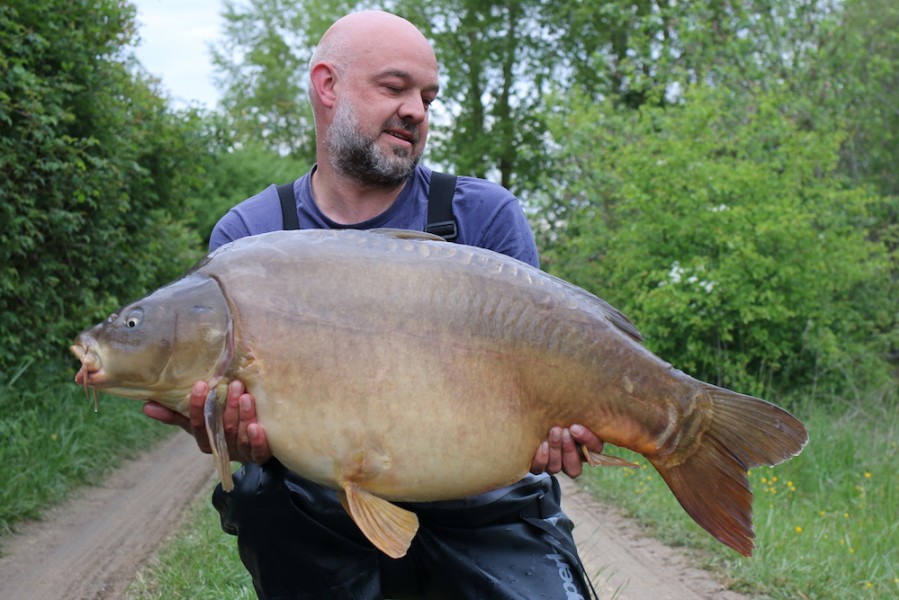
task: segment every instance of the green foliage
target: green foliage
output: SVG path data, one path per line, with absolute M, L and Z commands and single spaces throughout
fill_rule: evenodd
M 849 187 L 836 170 L 842 133 L 806 131 L 797 124 L 787 98 L 773 92 L 747 97 L 701 86 L 687 91 L 683 105 L 623 111 L 590 103 L 567 107 L 552 128 L 559 145 L 557 178 L 560 194 L 545 203 L 545 265 L 564 278 L 580 283 L 615 304 L 633 319 L 655 352 L 697 377 L 758 394 L 770 383 L 776 388 L 834 393 L 882 385 L 888 376 L 884 357 L 896 339 L 896 283 L 891 274 L 896 259 L 871 226 L 879 222 L 878 215 L 896 204 L 863 189 Z
M 0 82 L 0 220 L 4 223 L 0 236 L 0 373 L 33 358 L 59 357 L 76 332 L 126 301 L 175 276 L 196 256 L 197 238 L 189 229 L 190 215 L 185 214 L 184 197 L 197 186 L 209 151 L 199 128 L 200 116 L 191 112 L 172 114 L 124 53 L 133 36 L 133 7 L 118 0 L 84 3 L 55 0 L 41 3 L 12 1 L 0 6 L 0 62 L 4 76 Z
M 224 41 L 213 48 L 213 62 L 219 73 L 218 80 L 225 91 L 221 105 L 228 116 L 230 129 L 238 144 L 254 144 L 305 163 L 315 161 L 314 126 L 308 94 L 308 64 L 316 43 L 332 21 L 349 11 L 358 3 L 335 0 L 321 1 L 254 0 L 240 3 L 226 1 L 222 15 L 225 23 Z
M 835 57 L 826 73 L 821 73 L 818 89 L 837 96 L 841 101 L 836 103 L 831 114 L 847 123 L 851 135 L 842 152 L 843 167 L 855 179 L 876 185 L 885 194 L 899 196 L 899 170 L 895 167 L 899 159 L 899 112 L 895 111 L 896 98 L 899 93 L 899 5 L 889 0 L 850 0 L 841 14 L 842 22 L 834 26 L 830 43 L 821 51 L 827 58 Z M 893 213 L 892 223 L 899 221 L 899 217 Z
M 896 95 L 899 90 L 899 4 L 888 0 L 847 0 L 834 7 L 828 0 L 800 4 L 790 18 L 788 11 L 793 3 L 786 2 L 780 13 L 785 24 L 778 36 L 780 42 L 768 54 L 781 57 L 781 63 L 773 69 L 796 97 L 804 99 L 804 105 L 798 116 L 810 127 L 827 129 L 833 121 L 841 123 L 848 134 L 841 150 L 841 170 L 855 181 L 874 186 L 886 195 L 899 195 L 899 174 L 895 168 L 899 152 L 899 113 L 894 109 Z
M 495 178 L 505 187 L 515 190 L 528 186 L 527 176 L 540 168 L 544 158 L 543 137 L 546 129 L 541 117 L 543 98 L 553 77 L 558 35 L 552 28 L 554 15 L 558 14 L 559 4 L 541 0 L 486 2 L 471 0 L 454 0 L 432 3 L 400 1 L 393 3 L 393 9 L 420 27 L 434 45 L 442 73 L 447 81 L 440 93 L 440 104 L 454 117 L 450 120 L 434 118 L 432 128 L 431 154 L 435 161 L 463 174 Z
M 296 159 L 291 156 L 283 156 L 259 143 L 248 142 L 218 153 L 210 164 L 207 175 L 206 186 L 202 193 L 194 198 L 195 229 L 200 233 L 207 245 L 212 229 L 216 223 L 231 207 L 256 194 L 269 185 L 287 183 L 304 174 L 311 168 L 312 164 Z

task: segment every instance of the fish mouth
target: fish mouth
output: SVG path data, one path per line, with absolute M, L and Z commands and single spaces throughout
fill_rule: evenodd
M 102 361 L 90 339 L 79 339 L 70 347 L 70 351 L 80 360 L 81 366 L 75 376 L 75 381 L 85 388 L 101 386 L 106 380 L 106 375 L 102 367 Z

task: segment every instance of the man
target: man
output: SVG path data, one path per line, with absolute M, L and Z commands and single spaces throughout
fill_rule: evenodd
M 603 443 L 584 427 L 554 428 L 536 451 L 530 476 L 507 488 L 463 500 L 407 505 L 419 515 L 420 529 L 406 557 L 394 561 L 368 543 L 340 505 L 333 492 L 301 478 L 270 457 L 263 427 L 256 422 L 253 399 L 238 381 L 229 386 L 225 423 L 230 454 L 245 464 L 235 475 L 235 491 L 227 494 L 218 487 L 212 500 L 221 513 L 223 529 L 238 536 L 238 548 L 260 598 L 560 598 L 589 597 L 571 534 L 571 523 L 561 511 L 558 484 L 548 473 L 581 474 L 581 461 L 577 443 L 599 453 Z M 366 11 L 342 17 L 325 33 L 310 64 L 310 94 L 316 122 L 317 165 L 292 185 L 300 228 L 396 228 L 424 230 L 431 170 L 418 165 L 428 134 L 428 110 L 438 93 L 437 60 L 425 37 L 410 23 L 386 12 Z M 537 254 L 532 234 L 517 200 L 505 189 L 480 179 L 459 177 L 453 200 L 459 243 L 486 247 L 537 265 Z M 218 222 L 211 237 L 210 249 L 241 237 L 284 228 L 277 189 L 273 186 L 233 208 Z M 147 416 L 178 425 L 194 434 L 202 451 L 210 452 L 201 414 L 207 384 L 198 381 L 191 396 L 191 412 L 189 420 L 152 402 L 144 406 Z

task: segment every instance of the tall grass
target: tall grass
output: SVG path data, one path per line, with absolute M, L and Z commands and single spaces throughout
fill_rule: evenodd
M 837 407 L 808 404 L 796 412 L 808 426 L 811 441 L 800 456 L 775 468 L 756 468 L 749 473 L 754 496 L 754 519 L 757 536 L 754 557 L 744 558 L 717 543 L 687 517 L 654 469 L 639 456 L 640 470 L 591 470 L 583 479 L 598 498 L 623 507 L 667 543 L 699 547 L 704 565 L 718 572 L 733 590 L 779 598 L 875 598 L 896 597 L 899 590 L 899 499 L 896 461 L 899 426 L 895 394 L 888 394 L 858 405 Z
M 49 367 L 38 373 L 26 373 L 26 378 L 13 377 L 0 384 L 0 482 L 0 542 L 21 520 L 39 518 L 43 510 L 66 497 L 74 488 L 99 482 L 106 472 L 170 432 L 172 428 L 154 423 L 142 414 L 139 403 L 116 398 L 101 398 L 100 412 L 96 413 L 81 389 L 71 381 L 75 371 L 56 367 Z

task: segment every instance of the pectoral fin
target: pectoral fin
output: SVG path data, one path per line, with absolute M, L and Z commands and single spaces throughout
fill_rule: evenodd
M 418 519 L 416 514 L 372 494 L 363 488 L 351 482 L 346 482 L 343 487 L 343 494 L 339 494 L 341 502 L 354 521 L 367 538 L 379 549 L 392 558 L 399 558 L 405 555 L 418 529 Z
M 593 452 L 589 450 L 584 446 L 580 446 L 583 453 L 588 464 L 593 467 L 600 466 L 611 466 L 637 468 L 640 466 L 635 463 L 631 462 L 619 457 Z
M 212 451 L 220 476 L 223 490 L 229 492 L 233 490 L 233 481 L 230 468 L 230 458 L 224 433 L 223 418 L 225 403 L 225 395 L 220 401 L 216 387 L 211 387 L 207 395 L 204 406 L 204 416 L 207 433 Z

